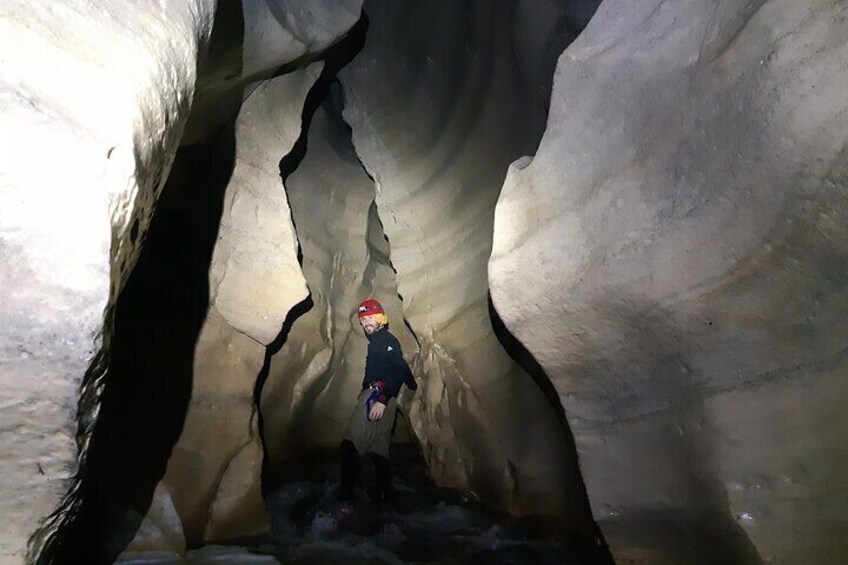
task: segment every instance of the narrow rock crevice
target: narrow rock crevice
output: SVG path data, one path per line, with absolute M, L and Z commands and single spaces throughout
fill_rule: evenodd
M 324 65 L 318 79 L 307 94 L 301 115 L 301 132 L 293 147 L 279 162 L 280 177 L 290 203 L 292 224 L 297 238 L 297 255 L 299 264 L 303 267 L 303 250 L 302 237 L 298 231 L 298 219 L 291 204 L 291 198 L 287 185 L 288 179 L 299 167 L 307 153 L 310 127 L 315 113 L 327 99 L 334 84 L 338 85 L 337 72 L 351 61 L 362 48 L 368 28 L 368 19 L 363 10 L 360 18 L 345 36 L 321 55 Z M 270 461 L 268 446 L 266 423 L 267 419 L 262 407 L 262 395 L 266 385 L 271 367 L 271 360 L 285 345 L 296 321 L 314 307 L 311 286 L 307 280 L 311 295 L 293 308 L 288 314 L 278 337 L 267 347 L 262 369 L 259 373 L 254 391 L 254 401 L 256 405 L 259 419 L 259 432 L 263 450 L 262 475 L 262 491 L 265 498 L 278 486 L 279 480 Z
M 287 342 L 271 361 L 270 375 L 262 395 L 264 435 L 268 450 L 265 471 L 267 493 L 301 472 L 296 470 L 312 450 L 334 449 L 343 433 L 347 415 L 342 416 L 337 409 L 338 402 L 346 406 L 344 399 L 355 398 L 363 374 L 356 367 L 364 363 L 364 339 L 355 316 L 356 305 L 367 296 L 376 296 L 385 303 L 396 325 L 403 319 L 396 288 L 391 282 L 394 272 L 389 264 L 389 247 L 374 205 L 374 185 L 361 165 L 351 143 L 351 131 L 341 117 L 345 96 L 332 71 L 342 68 L 338 64 L 327 69 L 308 97 L 303 119 L 304 129 L 294 151 L 281 161 L 281 171 L 303 255 L 302 266 L 316 307 L 295 324 Z M 417 349 L 415 338 L 403 332 L 402 343 L 410 353 Z M 321 426 L 321 413 L 331 414 L 329 423 Z
M 263 451 L 263 459 L 261 479 L 263 498 L 267 498 L 277 485 L 273 477 L 269 475 L 269 457 L 266 439 L 265 420 L 261 407 L 261 396 L 270 371 L 272 357 L 280 351 L 287 341 L 293 325 L 302 316 L 311 310 L 314 305 L 311 295 L 289 311 L 279 335 L 272 343 L 267 346 L 265 357 L 262 368 L 257 378 L 254 390 L 254 402 L 258 416 L 258 429 Z
M 418 353 L 422 344 L 403 312 L 402 298 L 396 286 L 397 271 L 391 259 L 391 246 L 380 216 L 378 185 L 352 143 L 352 130 L 342 116 L 345 104 L 343 87 L 334 80 L 315 112 L 303 118 L 309 129 L 309 149 L 304 134 L 297 143 L 302 152 L 281 168 L 303 255 L 302 265 L 316 306 L 294 325 L 284 346 L 271 358 L 261 399 L 266 447 L 265 494 L 275 528 L 300 528 L 289 523 L 289 517 L 279 507 L 298 489 L 307 489 L 304 482 L 333 479 L 336 470 L 325 466 L 328 457 L 331 461 L 349 415 L 344 407 L 350 406 L 361 381 L 364 343 L 350 347 L 362 338 L 354 314 L 357 302 L 370 295 L 390 304 L 390 320 L 403 319 L 402 332 Z M 436 343 L 427 343 L 435 355 L 425 361 L 415 354 L 416 373 L 427 381 L 427 373 L 435 371 L 432 387 L 438 387 L 445 377 L 460 395 L 458 402 L 421 400 L 427 391 L 420 391 L 413 399 L 410 409 L 429 422 L 443 421 L 445 427 L 456 425 L 452 433 L 464 434 L 462 441 L 485 436 L 485 424 L 473 420 L 482 416 L 475 388 L 455 369 L 457 363 Z M 597 527 L 581 524 L 584 529 L 570 541 L 598 562 L 609 562 L 609 556 Z M 481 505 L 502 509 L 502 486 L 481 474 L 477 484 L 484 496 L 494 495 Z M 444 464 L 435 453 L 441 446 L 428 442 L 429 456 L 422 458 L 416 435 L 410 430 L 407 438 L 419 453 L 418 464 L 424 468 L 429 463 Z M 569 502 L 574 515 L 592 516 L 578 472 L 581 495 Z M 551 432 L 567 444 L 570 434 L 557 397 L 548 399 L 553 410 L 558 409 L 561 429 Z M 392 295 L 375 293 L 373 281 L 381 269 L 390 277 Z M 548 379 L 538 371 L 532 375 L 541 390 Z M 475 446 L 468 451 L 469 458 L 461 464 L 474 465 Z M 513 484 L 517 482 L 518 470 L 509 462 Z M 458 423 L 443 420 L 453 410 Z M 444 471 L 435 467 L 432 475 L 442 479 Z M 368 248 L 364 249 L 356 239 L 363 236 Z M 363 215 L 367 215 L 367 227 L 362 234 Z M 316 87 L 309 105 L 317 103 Z M 515 346 L 507 353 L 519 357 Z M 503 446 L 493 448 L 493 452 L 504 452 Z M 465 492 L 475 498 L 465 482 Z M 467 411 L 478 412 L 469 417 Z
M 389 238 L 385 233 L 382 220 L 379 214 L 379 208 L 376 197 L 369 209 L 369 216 L 374 218 L 374 222 L 379 226 L 378 229 L 369 230 L 368 241 L 371 242 L 369 247 L 374 255 L 378 257 L 378 261 L 383 264 L 388 265 L 392 271 L 396 280 L 397 275 L 397 271 L 391 259 L 391 242 Z M 415 341 L 419 351 L 422 343 L 404 314 L 403 319 L 403 323 L 406 329 L 411 335 Z M 374 182 L 358 155 L 357 156 L 363 171 Z M 404 302 L 404 297 L 400 292 L 396 292 L 396 296 L 402 306 Z
M 318 58 L 325 63 L 320 76 L 307 95 L 301 116 L 302 122 L 302 130 L 293 148 L 279 162 L 280 174 L 284 184 L 287 179 L 297 168 L 306 154 L 308 143 L 308 134 L 313 117 L 318 108 L 327 98 L 331 85 L 338 80 L 337 76 L 340 70 L 350 62 L 361 50 L 364 45 L 369 23 L 367 15 L 363 10 L 360 18 L 347 34 Z M 298 60 L 278 70 L 277 76 L 305 66 L 302 62 Z
M 426 390 L 418 393 L 418 430 L 436 481 L 476 495 L 514 513 L 541 513 L 559 517 L 579 532 L 596 532 L 577 462 L 561 404 L 545 376 L 526 374 L 519 355 L 506 349 L 493 331 L 486 266 L 492 246 L 494 211 L 509 163 L 536 150 L 545 129 L 554 67 L 563 47 L 577 36 L 599 2 L 568 3 L 486 2 L 420 4 L 368 0 L 365 7 L 374 22 L 364 50 L 340 75 L 351 102 L 344 108 L 358 154 L 377 187 L 377 200 L 393 250 L 399 291 L 406 298 L 405 315 L 421 342 Z M 428 22 L 427 27 L 408 26 L 409 19 Z M 525 413 L 535 414 L 531 421 L 521 417 Z
M 489 296 L 488 302 L 490 319 L 494 333 L 509 356 L 532 378 L 547 400 L 551 408 L 556 414 L 561 426 L 560 433 L 567 444 L 571 446 L 574 456 L 574 464 L 577 469 L 574 474 L 577 485 L 575 491 L 577 496 L 571 503 L 576 507 L 582 506 L 585 514 L 591 516 L 591 510 L 584 480 L 579 465 L 579 456 L 577 452 L 573 434 L 565 412 L 561 398 L 543 368 L 521 342 L 513 336 L 502 320 Z M 602 532 L 594 521 L 591 528 L 596 550 L 593 554 L 597 563 L 613 563 L 613 561 Z
M 202 562 L 610 563 L 847 563 L 845 495 L 848 303 L 848 175 L 847 20 L 842 2 L 601 0 L 194 0 L 187 2 L 66 0 L 4 4 L 3 104 L 2 128 L 12 140 L 0 173 L 0 436 L 0 562 L 39 565 Z M 367 345 L 355 308 L 367 296 L 381 300 L 420 385 L 413 396 L 404 391 L 392 455 L 397 491 L 390 510 L 369 493 L 368 463 L 351 509 L 337 502 L 339 444 L 360 389 Z
M 91 432 L 87 454 L 77 476 L 77 485 L 49 526 L 55 531 L 47 537 L 37 559 L 38 564 L 91 563 L 111 562 L 132 539 L 149 506 L 157 483 L 163 475 L 171 450 L 180 435 L 192 391 L 194 351 L 209 305 L 208 273 L 223 207 L 223 195 L 233 169 L 235 149 L 232 123 L 207 144 L 180 148 L 155 212 L 138 261 L 116 304 L 114 328 L 101 381 L 103 386 L 99 410 Z

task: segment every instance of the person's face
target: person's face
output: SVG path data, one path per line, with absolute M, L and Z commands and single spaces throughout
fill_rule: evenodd
M 375 332 L 380 329 L 380 325 L 378 321 L 375 316 L 366 316 L 359 319 L 361 325 L 366 334 L 371 335 Z

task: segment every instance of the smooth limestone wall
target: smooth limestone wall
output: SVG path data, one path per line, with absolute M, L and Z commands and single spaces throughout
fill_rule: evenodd
M 374 202 L 374 185 L 359 163 L 350 139 L 350 131 L 341 118 L 341 90 L 337 82 L 325 103 L 316 111 L 309 130 L 307 150 L 303 160 L 285 183 L 303 254 L 303 271 L 311 291 L 312 309 L 295 322 L 283 347 L 271 360 L 269 375 L 262 392 L 262 409 L 270 474 L 282 477 L 313 451 L 338 448 L 362 383 L 367 342 L 356 317 L 356 309 L 363 299 L 373 295 L 385 305 L 390 321 L 390 329 L 399 339 L 405 355 L 410 363 L 417 349 L 416 342 L 403 323 L 402 312 L 389 259 L 388 243 L 384 238 Z
M 132 550 L 162 550 L 178 556 L 189 548 L 267 529 L 259 482 L 262 453 L 252 387 L 287 313 L 312 291 L 314 305 L 273 360 L 261 403 L 272 467 L 306 448 L 334 443 L 360 377 L 363 343 L 351 310 L 367 291 L 385 300 L 423 386 L 407 408 L 434 478 L 517 512 L 556 513 L 576 527 L 592 528 L 589 505 L 618 561 L 642 563 L 774 562 L 842 563 L 846 558 L 845 355 L 848 162 L 845 155 L 848 15 L 840 1 L 604 2 L 584 33 L 559 58 L 553 96 L 549 80 L 557 56 L 590 18 L 592 2 L 366 2 L 371 22 L 364 51 L 340 74 L 356 152 L 374 181 L 362 173 L 328 107 L 316 113 L 314 144 L 289 186 L 295 222 L 302 213 L 304 266 L 301 274 L 289 204 L 276 167 L 300 134 L 303 101 L 322 68 L 318 59 L 358 21 L 359 2 L 202 1 L 148 5 L 67 1 L 45 5 L 6 1 L 1 9 L 3 130 L 16 132 L 0 176 L 0 328 L 0 514 L 0 563 L 20 563 L 51 538 L 67 550 L 115 555 L 127 540 L 118 536 L 81 549 L 55 530 L 96 532 L 98 483 L 117 489 L 114 470 L 122 402 L 149 397 L 156 421 L 184 416 L 169 432 L 120 449 L 161 454 L 141 479 L 148 494 L 115 511 L 122 537 L 142 523 Z M 184 380 L 173 384 L 154 362 L 149 375 L 108 372 L 132 361 L 134 332 L 115 334 L 112 313 L 137 261 L 181 137 L 187 157 L 177 163 L 165 209 L 192 227 L 204 187 L 180 178 L 207 160 L 233 159 L 222 184 L 203 282 L 196 343 L 177 343 Z M 589 500 L 584 494 L 568 427 L 544 384 L 513 362 L 491 327 L 488 291 L 504 323 L 544 367 L 573 429 Z M 180 298 L 157 296 L 157 278 L 132 285 L 138 309 Z M 182 412 L 164 414 L 164 391 L 179 392 Z M 178 270 L 178 253 L 149 260 Z M 155 329 L 150 309 L 150 344 L 172 335 Z M 81 457 L 81 479 L 62 507 Z M 144 435 L 144 416 L 127 423 Z M 397 324 L 405 316 L 419 341 Z M 144 521 L 134 511 L 154 500 Z M 158 250 L 178 243 L 158 235 Z
M 168 551 L 181 556 L 186 548 L 226 542 L 267 531 L 269 526 L 261 494 L 263 454 L 254 389 L 265 358 L 266 347 L 276 339 L 290 310 L 309 295 L 298 261 L 298 243 L 285 190 L 279 175 L 279 160 L 292 150 L 301 133 L 303 108 L 308 93 L 322 73 L 324 52 L 343 37 L 358 19 L 357 2 L 326 2 L 297 7 L 285 2 L 245 2 L 241 68 L 235 86 L 216 62 L 209 63 L 222 83 L 204 83 L 203 97 L 189 140 L 203 139 L 208 128 L 203 112 L 211 111 L 209 118 L 224 117 L 221 108 L 232 107 L 233 90 L 240 86 L 243 98 L 234 127 L 234 167 L 223 197 L 223 207 L 217 239 L 209 268 L 209 310 L 194 351 L 192 394 L 186 413 L 184 427 L 169 459 L 166 473 L 156 491 L 156 501 L 127 552 Z M 256 77 L 276 73 L 280 76 L 252 83 Z M 167 519 L 172 505 L 180 522 Z
M 507 326 L 538 359 L 558 390 L 573 430 L 593 512 L 619 563 L 844 563 L 848 555 L 847 421 L 843 407 L 848 396 L 845 348 L 847 331 L 848 173 L 845 133 L 848 122 L 848 13 L 843 2 L 725 1 L 717 3 L 605 0 L 584 33 L 560 56 L 546 132 L 535 158 L 512 167 L 498 203 L 489 273 L 493 299 Z
M 321 72 L 320 62 L 296 72 L 263 82 L 244 102 L 235 125 L 236 158 L 232 177 L 225 191 L 219 235 L 210 266 L 210 308 L 194 352 L 195 360 L 192 394 L 182 433 L 173 450 L 163 482 L 171 494 L 190 548 L 268 530 L 260 487 L 262 452 L 253 395 L 255 381 L 264 361 L 265 345 L 274 339 L 288 310 L 308 295 L 297 264 L 297 244 L 286 199 L 277 170 L 278 155 L 290 150 L 300 133 L 300 111 L 308 91 Z
M 489 502 L 517 512 L 539 512 L 563 516 L 573 527 L 590 528 L 591 520 L 567 429 L 535 380 L 512 360 L 494 334 L 488 308 L 487 263 L 491 246 L 494 208 L 509 162 L 533 150 L 542 132 L 545 115 L 545 89 L 526 80 L 527 75 L 545 76 L 542 70 L 523 68 L 513 55 L 517 38 L 538 22 L 541 36 L 552 22 L 565 22 L 566 13 L 541 11 L 547 19 L 526 18 L 519 30 L 513 16 L 520 2 L 407 2 L 369 1 L 364 5 L 371 22 L 363 51 L 339 74 L 346 93 L 345 119 L 351 124 L 356 151 L 376 184 L 376 202 L 391 248 L 404 315 L 420 341 L 423 387 L 415 396 L 409 415 L 430 469 L 437 482 L 473 493 Z M 522 45 L 525 61 L 535 46 L 529 41 Z
M 258 485 L 261 459 L 252 389 L 266 350 L 290 308 L 308 292 L 296 261 L 296 243 L 276 164 L 298 137 L 304 97 L 321 70 L 320 53 L 343 36 L 359 17 L 359 1 L 311 3 L 307 6 L 268 0 L 173 3 L 141 7 L 124 3 L 68 2 L 40 5 L 12 2 L 2 6 L 4 131 L 18 132 L 4 162 L 1 218 L 3 283 L 10 300 L 2 306 L 3 416 L 3 516 L 15 516 L 0 527 L 0 562 L 21 562 L 31 535 L 30 559 L 112 559 L 129 539 L 153 493 L 160 451 L 171 449 L 172 416 L 188 413 L 152 512 L 179 515 L 181 532 L 163 546 L 181 548 L 264 529 L 264 513 Z M 136 331 L 124 325 L 119 356 L 112 355 L 115 304 L 132 271 L 179 142 L 195 147 L 178 174 L 185 174 L 201 155 L 229 159 L 215 153 L 232 141 L 233 185 L 228 188 L 208 280 L 196 289 L 210 300 L 198 340 L 179 352 L 181 369 L 188 367 L 188 383 L 167 384 L 168 374 L 137 375 L 139 367 L 175 364 L 148 362 L 140 350 L 134 371 L 125 371 Z M 139 443 L 112 449 L 120 432 L 141 433 L 138 409 L 130 407 L 135 389 L 138 402 L 150 400 L 155 423 Z M 121 488 L 117 474 L 148 449 L 153 457 L 131 490 L 110 501 L 110 489 Z M 155 269 L 143 275 L 133 291 L 141 304 L 168 304 L 173 297 L 144 293 L 163 281 Z M 258 304 L 233 289 L 264 281 L 265 299 Z M 143 327 L 147 346 L 171 336 L 173 328 Z M 198 183 L 176 179 L 171 190 L 176 201 Z M 167 413 L 175 399 L 157 396 L 169 390 L 186 395 L 186 405 Z M 181 203 L 163 208 L 178 215 L 188 211 Z M 179 256 L 186 241 L 173 241 L 173 256 Z M 130 449 L 136 450 L 125 462 L 115 459 Z M 274 112 L 263 113 L 262 102 L 274 105 Z M 75 421 L 81 384 L 80 422 Z
M 195 86 L 195 63 L 211 31 L 215 2 L 199 1 L 143 5 L 124 1 L 93 3 L 71 0 L 60 3 L 4 2 L 0 8 L 0 48 L 4 54 L 0 75 L 0 127 L 4 133 L 0 199 L 0 391 L 0 563 L 22 563 L 29 539 L 62 501 L 79 466 L 79 447 L 85 455 L 90 422 L 97 413 L 99 383 L 93 378 L 85 381 L 81 443 L 76 443 L 76 417 L 82 377 L 97 355 L 108 350 L 112 307 L 135 262 L 159 192 L 164 183 L 188 115 Z M 32 553 L 37 555 L 43 539 L 35 538 Z

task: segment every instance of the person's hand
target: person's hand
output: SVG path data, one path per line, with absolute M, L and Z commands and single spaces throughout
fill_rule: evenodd
M 379 421 L 382 417 L 386 407 L 386 405 L 380 402 L 375 402 L 372 406 L 369 416 L 370 421 Z

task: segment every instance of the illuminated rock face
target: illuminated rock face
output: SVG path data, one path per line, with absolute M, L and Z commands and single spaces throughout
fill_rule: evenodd
M 606 0 L 584 33 L 559 59 L 547 130 L 534 160 L 511 169 L 498 204 L 489 273 L 493 300 L 508 327 L 538 359 L 557 388 L 576 439 L 581 468 L 594 513 L 617 559 L 628 562 L 661 563 L 752 562 L 759 556 L 770 563 L 837 563 L 846 560 L 848 424 L 843 407 L 848 394 L 844 348 L 848 319 L 845 267 L 848 251 L 848 162 L 846 158 L 848 23 L 842 3 L 785 1 L 701 3 Z
M 221 219 L 218 242 L 213 255 L 210 273 L 211 302 L 233 329 L 241 332 L 261 345 L 266 345 L 276 337 L 289 310 L 309 294 L 297 260 L 297 241 L 285 192 L 280 181 L 279 164 L 280 156 L 289 152 L 300 135 L 301 127 L 301 113 L 306 95 L 320 74 L 322 63 L 316 63 L 302 70 L 261 83 L 254 88 L 240 110 L 235 129 L 236 153 L 235 166 L 224 199 L 224 212 Z
M 216 16 L 216 36 L 211 49 L 203 53 L 198 61 L 199 73 L 196 99 L 182 141 L 184 145 L 205 142 L 217 131 L 228 123 L 241 105 L 245 87 L 265 79 L 301 68 L 318 58 L 359 20 L 362 0 L 316 0 L 309 2 L 294 0 L 244 0 L 238 1 L 219 1 Z
M 535 89 L 523 81 L 523 74 L 545 74 L 540 69 L 523 69 L 513 56 L 514 38 L 523 32 L 513 26 L 513 2 L 450 2 L 412 3 L 379 1 L 365 3 L 370 22 L 365 48 L 340 74 L 346 95 L 345 117 L 352 127 L 355 147 L 376 185 L 376 204 L 391 246 L 399 293 L 404 297 L 404 315 L 419 339 L 423 386 L 414 398 L 409 415 L 430 469 L 437 482 L 473 492 L 491 502 L 517 512 L 542 512 L 561 515 L 577 526 L 590 521 L 567 431 L 538 384 L 511 359 L 493 331 L 488 305 L 487 263 L 490 251 L 494 208 L 508 163 L 533 150 L 542 130 L 545 112 L 544 88 Z M 523 53 L 528 57 L 536 47 L 529 41 Z M 408 22 L 427 22 L 419 27 Z
M 234 162 L 223 196 L 222 210 L 208 275 L 209 309 L 194 350 L 191 392 L 182 432 L 171 453 L 163 483 L 181 520 L 187 547 L 226 542 L 267 531 L 269 526 L 261 494 L 263 452 L 254 393 L 268 345 L 276 338 L 290 309 L 310 295 L 297 259 L 298 244 L 284 187 L 280 180 L 279 161 L 292 150 L 302 130 L 301 116 L 307 95 L 321 74 L 324 63 L 308 61 L 347 33 L 358 17 L 358 2 L 320 2 L 293 11 L 283 2 L 245 2 L 243 11 L 244 33 L 240 70 L 227 69 L 233 57 L 230 49 L 223 61 L 209 61 L 201 102 L 192 118 L 188 140 L 206 140 L 209 134 L 206 113 L 211 106 L 219 108 L 208 115 L 212 124 L 231 103 L 235 91 L 239 94 L 238 116 L 233 127 Z M 256 24 L 269 11 L 275 15 L 288 14 L 283 20 L 274 19 L 272 31 Z M 277 73 L 279 68 L 298 59 L 297 65 L 279 76 L 257 82 L 249 80 Z M 223 31 L 231 46 L 233 30 Z
M 320 73 L 320 64 L 261 83 L 245 102 L 235 123 L 236 156 L 234 169 L 224 195 L 223 212 L 210 268 L 210 298 L 212 304 L 195 348 L 192 394 L 181 435 L 173 450 L 163 482 L 172 494 L 190 547 L 263 532 L 268 527 L 260 490 L 262 451 L 255 414 L 254 387 L 265 356 L 264 344 L 274 338 L 288 310 L 307 296 L 305 283 L 297 265 L 297 251 L 290 213 L 278 171 L 279 155 L 289 152 L 300 133 L 300 114 L 307 92 Z M 231 469 L 239 472 L 231 477 L 245 488 L 226 496 L 242 499 L 229 502 L 230 511 L 219 506 Z M 229 520 L 228 513 L 239 517 L 238 523 L 223 527 Z
M 309 131 L 306 156 L 285 183 L 303 254 L 303 273 L 309 282 L 312 308 L 294 323 L 283 347 L 271 360 L 269 375 L 262 393 L 265 438 L 272 475 L 280 474 L 311 450 L 338 448 L 361 386 L 364 370 L 367 341 L 359 325 L 356 310 L 362 300 L 372 295 L 383 303 L 389 317 L 391 330 L 399 339 L 406 358 L 411 361 L 417 349 L 416 342 L 405 326 L 389 258 L 389 246 L 384 237 L 374 200 L 374 185 L 361 166 L 351 144 L 349 128 L 341 121 L 341 90 L 335 86 L 328 102 L 316 112 Z
M 2 129 L 15 132 L 0 175 L 0 423 L 0 525 L 0 562 L 22 562 L 28 540 L 57 508 L 57 518 L 32 537 L 32 558 L 49 538 L 70 562 L 108 561 L 136 536 L 129 550 L 185 550 L 267 530 L 260 489 L 263 441 L 273 471 L 308 450 L 337 445 L 361 378 L 365 344 L 353 311 L 370 294 L 383 301 L 422 387 L 405 405 L 433 478 L 515 512 L 554 513 L 574 527 L 592 529 L 590 508 L 618 560 L 639 563 L 841 563 L 847 558 L 845 370 L 848 160 L 845 153 L 848 23 L 839 2 L 606 0 L 581 38 L 558 57 L 592 15 L 596 3 L 546 0 L 370 1 L 366 49 L 339 75 L 355 151 L 339 118 L 339 91 L 314 115 L 306 157 L 282 187 L 277 167 L 300 134 L 304 100 L 324 67 L 317 59 L 358 20 L 360 3 L 269 0 L 93 4 L 67 0 L 47 8 L 14 3 L 1 7 L 0 35 L 15 47 L 3 53 Z M 266 433 L 260 439 L 255 392 L 264 361 L 270 369 L 260 398 Z M 76 432 L 83 450 L 79 488 L 60 506 L 77 466 Z M 539 374 L 501 326 L 498 316 L 548 373 Z M 268 358 L 286 316 L 295 321 L 283 348 Z M 587 500 L 566 419 L 574 432 Z M 297 319 L 308 293 L 313 309 Z
M 289 64 L 301 58 L 320 53 L 338 40 L 341 35 L 352 27 L 360 17 L 362 0 L 321 0 L 307 3 L 297 0 L 256 0 L 243 2 L 245 37 L 243 52 L 243 75 L 249 77 L 260 76 L 283 65 Z
M 3 35 L 15 45 L 15 55 L 4 60 L 4 130 L 21 132 L 4 168 L 2 198 L 3 288 L 12 289 L 1 309 L 4 417 L 14 423 L 3 443 L 3 516 L 15 516 L 0 527 L 0 559 L 22 560 L 28 539 L 67 492 L 78 463 L 74 435 L 80 433 L 84 458 L 77 486 L 54 520 L 33 539 L 31 556 L 39 555 L 48 538 L 51 555 L 114 557 L 141 519 L 136 499 L 115 516 L 98 510 L 121 511 L 105 499 L 120 485 L 118 453 L 151 451 L 143 482 L 156 478 L 160 448 L 171 449 L 174 426 L 154 424 L 140 445 L 112 450 L 123 410 L 133 404 L 131 375 L 143 379 L 135 402 L 158 401 L 156 386 L 168 387 L 169 374 L 141 375 L 145 361 L 126 374 L 112 353 L 117 338 L 125 354 L 135 332 L 114 335 L 113 317 L 117 295 L 131 274 L 179 143 L 209 143 L 240 106 L 245 85 L 253 76 L 270 77 L 291 58 L 310 58 L 343 35 L 358 16 L 358 2 L 311 3 L 261 41 L 277 41 L 286 28 L 295 36 L 263 72 L 243 51 L 252 40 L 242 23 L 263 10 L 278 10 L 283 3 L 245 2 L 235 24 L 224 22 L 234 3 L 194 2 L 147 7 L 111 3 L 100 6 L 69 1 L 47 8 L 4 6 Z M 207 323 L 193 334 L 200 339 L 184 366 L 196 365 L 195 383 L 180 381 L 179 396 L 192 394 L 190 405 L 160 416 L 159 420 L 187 417 L 167 477 L 197 476 L 177 491 L 161 488 L 158 508 L 170 508 L 165 499 L 170 497 L 191 545 L 262 530 L 264 517 L 259 489 L 261 457 L 252 390 L 264 357 L 264 344 L 273 339 L 288 310 L 308 293 L 296 262 L 296 243 L 276 165 L 298 137 L 303 99 L 322 66 L 304 61 L 302 70 L 250 87 L 251 101 L 241 111 L 247 124 L 263 100 L 277 104 L 273 116 L 259 115 L 249 132 L 237 132 L 243 152 L 238 154 L 208 281 Z M 248 281 L 265 284 L 268 294 L 260 307 L 232 288 Z M 231 415 L 218 429 L 214 448 L 195 455 L 209 440 L 209 421 L 220 423 L 216 409 Z M 80 405 L 80 429 L 74 419 L 81 378 L 91 365 Z M 139 433 L 137 406 L 124 414 L 127 429 Z M 39 152 L 50 153 L 51 167 L 32 165 Z M 192 107 L 196 71 L 201 74 L 198 104 Z M 21 387 L 23 375 L 37 375 L 38 381 Z M 210 501 L 197 493 L 207 487 L 216 493 Z M 99 403 L 103 390 L 110 405 L 104 410 Z M 156 294 L 141 295 L 144 301 L 160 300 Z M 145 330 L 152 344 L 158 330 Z M 94 365 L 102 334 L 105 345 Z M 202 284 L 195 295 L 203 298 L 207 285 Z M 86 456 L 90 445 L 96 445 L 94 458 Z M 105 475 L 109 486 L 97 490 Z M 60 528 L 68 535 L 51 537 Z
M 209 539 L 222 542 L 230 536 L 249 535 L 263 531 L 265 523 L 259 487 L 259 473 L 261 469 L 261 445 L 253 415 L 252 385 L 261 366 L 264 350 L 261 345 L 232 329 L 213 307 L 206 320 L 195 351 L 195 370 L 191 401 L 186 414 L 184 427 L 168 461 L 168 469 L 161 483 L 170 492 L 188 544 L 195 547 Z M 241 469 L 241 505 L 249 508 L 252 519 L 247 519 L 229 532 L 222 532 L 213 525 L 213 510 L 225 488 L 226 477 L 245 455 L 249 453 L 253 464 Z
M 0 172 L 0 563 L 19 563 L 24 560 L 28 540 L 51 512 L 55 511 L 70 486 L 78 465 L 76 416 L 83 375 L 102 346 L 104 312 L 109 312 L 134 265 L 157 198 L 166 177 L 190 109 L 195 84 L 196 59 L 211 31 L 214 3 L 198 0 L 174 3 L 105 2 L 93 8 L 90 2 L 69 0 L 61 3 L 4 2 L 0 10 L 3 62 L 0 70 L 0 129 L 4 132 L 2 172 Z M 82 409 L 82 440 L 88 439 L 88 418 L 96 413 L 99 389 L 93 379 L 86 381 Z M 105 333 L 110 333 L 110 314 L 106 314 Z M 43 538 L 33 540 L 36 553 Z

